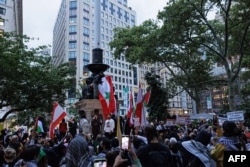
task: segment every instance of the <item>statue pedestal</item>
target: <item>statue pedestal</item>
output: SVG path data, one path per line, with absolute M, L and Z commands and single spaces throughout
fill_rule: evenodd
M 85 111 L 87 120 L 90 121 L 92 117 L 95 113 L 100 115 L 103 119 L 104 118 L 103 113 L 102 107 L 100 101 L 97 99 L 84 99 L 82 100 L 78 101 L 80 102 L 75 103 L 75 105 L 79 112 L 80 118 L 81 116 L 81 112 L 79 111 L 83 110 Z

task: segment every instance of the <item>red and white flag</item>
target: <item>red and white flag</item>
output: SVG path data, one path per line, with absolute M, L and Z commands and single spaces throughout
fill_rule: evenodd
M 151 91 L 147 91 L 144 96 L 144 106 L 148 105 L 150 99 Z
M 141 119 L 143 106 L 143 99 L 141 85 L 139 82 L 139 87 L 137 95 L 136 105 L 136 109 L 135 114 L 139 119 L 140 124 L 141 123 Z
M 102 83 L 98 85 L 99 95 L 99 99 L 101 103 L 103 111 L 104 118 L 106 119 L 109 113 L 115 113 L 116 109 L 116 104 L 114 94 L 114 89 L 112 81 L 111 76 L 104 76 L 106 77 L 102 77 Z
M 55 128 L 61 121 L 66 115 L 66 111 L 56 102 L 54 102 L 53 107 L 52 116 L 50 125 L 49 134 L 50 138 L 54 138 L 54 130 Z
M 146 120 L 147 105 L 148 105 L 151 93 L 151 91 L 148 91 L 144 94 L 143 99 L 143 107 L 141 117 L 141 127 L 143 127 L 147 125 L 148 123 L 147 118 Z
M 134 112 L 133 114 L 134 109 L 133 104 L 133 97 L 132 92 L 130 92 L 129 97 L 129 103 L 128 108 L 127 117 L 129 121 L 129 125 L 130 127 L 133 125 L 133 121 L 134 115 L 133 117 Z

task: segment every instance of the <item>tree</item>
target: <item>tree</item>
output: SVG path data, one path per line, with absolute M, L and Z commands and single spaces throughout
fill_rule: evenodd
M 163 120 L 165 121 L 167 115 L 168 97 L 168 92 L 163 88 L 161 83 L 160 80 L 160 76 L 154 74 L 149 72 L 148 71 L 145 75 L 145 79 L 147 83 L 149 86 L 147 89 L 151 90 L 150 100 L 148 105 L 149 119 L 151 121 L 158 120 Z
M 44 53 L 43 50 L 48 47 L 44 46 L 41 46 L 37 48 L 33 48 L 29 49 L 26 43 L 29 42 L 30 38 L 26 36 L 22 36 L 11 33 L 6 33 L 0 36 L 0 62 L 1 66 L 0 75 L 0 108 L 10 106 L 11 108 L 3 117 L 0 121 L 4 121 L 7 116 L 11 113 L 17 111 L 23 111 L 30 112 L 39 111 L 45 113 L 50 113 L 52 110 L 53 101 L 57 101 L 62 104 L 66 98 L 65 91 L 69 86 L 68 78 L 69 78 L 74 70 L 67 64 L 63 64 L 57 67 L 52 65 L 51 56 Z M 20 117 L 26 119 L 26 118 Z
M 249 30 L 250 20 L 248 19 L 250 10 L 249 11 L 250 4 L 248 0 L 227 0 L 223 1 L 217 0 L 206 0 L 202 1 L 192 0 L 170 0 L 164 10 L 158 13 L 158 22 L 150 20 L 146 21 L 139 26 L 123 29 L 116 29 L 113 41 L 109 44 L 114 50 L 114 54 L 117 58 L 124 54 L 127 60 L 134 63 L 153 63 L 160 62 L 171 72 L 171 66 L 178 67 L 179 74 L 172 73 L 173 79 L 195 100 L 197 105 L 199 105 L 199 99 L 198 92 L 205 87 L 214 83 L 227 84 L 228 88 L 229 104 L 229 108 L 231 111 L 236 109 L 234 89 L 235 82 L 241 68 L 242 58 L 249 53 Z M 225 79 L 221 79 L 213 78 L 210 72 L 213 63 L 221 64 L 224 68 L 226 73 Z M 210 20 L 207 16 L 212 12 L 217 13 L 219 19 Z M 201 59 L 205 52 L 207 59 Z M 237 62 L 237 66 L 233 65 Z
M 165 34 L 165 26 L 159 27 L 155 21 L 149 20 L 143 23 L 142 25 L 130 28 L 119 28 L 115 29 L 114 40 L 110 42 L 110 46 L 114 49 L 114 54 L 118 59 L 123 53 L 127 60 L 132 63 L 137 64 L 149 63 L 150 64 L 159 63 L 163 65 L 163 67 L 167 68 L 171 76 L 169 81 L 173 82 L 184 90 L 196 101 L 197 105 L 198 112 L 200 107 L 199 105 L 200 100 L 199 91 L 203 89 L 207 85 L 212 83 L 202 82 L 205 81 L 213 81 L 212 77 L 210 76 L 211 66 L 211 62 L 209 58 L 205 59 L 206 60 L 202 59 L 202 50 L 197 47 L 193 46 L 191 48 L 191 44 L 187 43 L 182 47 L 178 45 L 178 40 Z

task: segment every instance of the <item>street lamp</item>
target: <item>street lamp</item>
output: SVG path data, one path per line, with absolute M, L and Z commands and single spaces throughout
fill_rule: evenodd
M 210 112 L 213 113 L 213 106 L 212 95 L 212 91 L 210 87 L 205 87 L 207 88 L 209 92 L 209 96 L 207 98 L 207 109 L 212 111 Z

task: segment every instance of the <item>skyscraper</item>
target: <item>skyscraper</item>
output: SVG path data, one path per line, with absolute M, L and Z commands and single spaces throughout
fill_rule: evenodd
M 23 34 L 23 11 L 22 0 L 0 0 L 0 33 L 5 32 L 15 32 L 18 34 Z
M 68 62 L 76 67 L 76 73 L 75 78 L 72 82 L 72 90 L 79 89 L 80 91 L 79 83 L 82 84 L 82 81 L 90 75 L 90 72 L 84 67 L 90 63 L 92 63 L 92 51 L 95 47 L 95 41 L 97 33 L 95 27 L 98 22 L 100 30 L 100 37 L 99 46 L 103 51 L 103 63 L 107 64 L 111 67 L 104 73 L 107 75 L 112 75 L 113 81 L 115 88 L 115 93 L 118 97 L 118 99 L 124 99 L 124 90 L 132 90 L 137 87 L 140 79 L 140 72 L 138 66 L 131 66 L 130 63 L 126 62 L 125 58 L 122 54 L 120 59 L 114 59 L 114 56 L 109 46 L 109 42 L 113 39 L 113 28 L 120 27 L 136 26 L 136 12 L 131 9 L 127 4 L 127 0 L 100 0 L 100 14 L 99 21 L 95 19 L 95 0 L 84 0 L 80 1 L 74 0 L 62 0 L 53 32 L 53 48 L 52 52 L 54 64 L 57 65 L 64 62 Z M 67 104 L 74 104 L 77 100 L 77 94 L 69 88 Z M 126 105 L 120 108 L 126 110 Z

